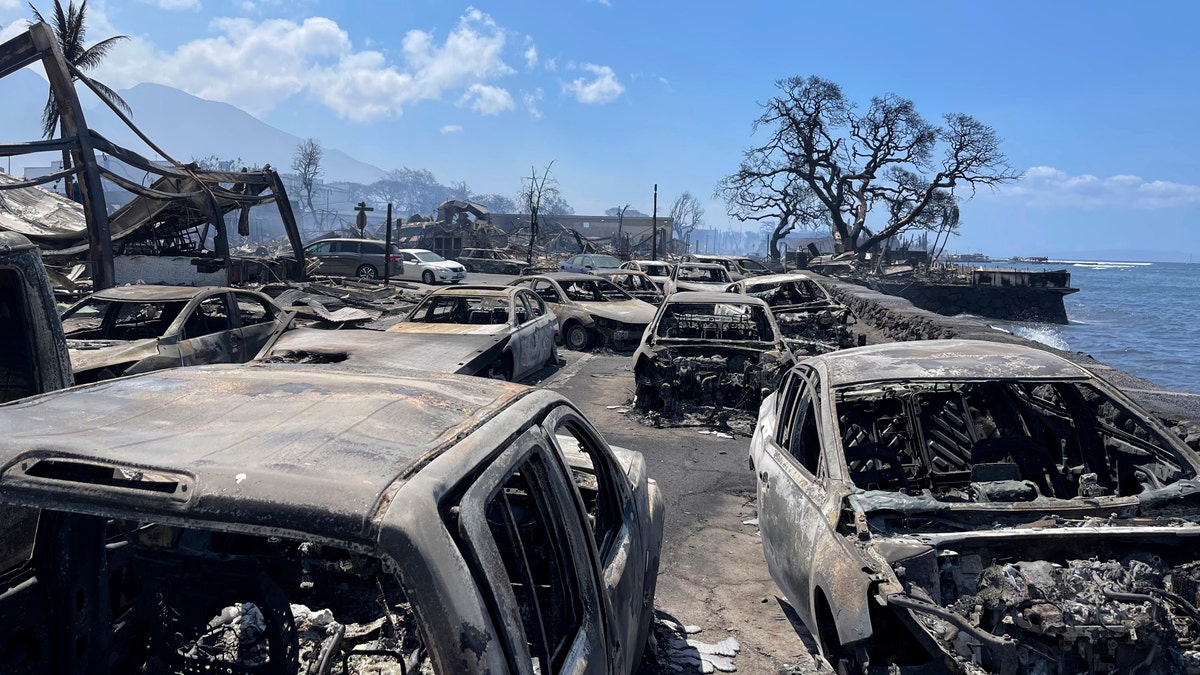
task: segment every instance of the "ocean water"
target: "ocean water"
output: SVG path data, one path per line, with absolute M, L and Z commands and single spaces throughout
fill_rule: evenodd
M 1072 274 L 1072 285 L 1081 290 L 1064 298 L 1069 325 L 1009 322 L 991 322 L 994 327 L 1064 350 L 1086 353 L 1102 362 L 1170 389 L 1200 394 L 1200 264 L 1176 263 L 1116 263 L 1083 261 L 1042 266 L 998 265 L 1036 269 L 1065 269 Z

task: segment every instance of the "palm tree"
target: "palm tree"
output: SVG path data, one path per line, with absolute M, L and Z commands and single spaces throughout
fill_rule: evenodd
M 87 0 L 83 0 L 78 7 L 71 0 L 65 12 L 60 0 L 54 0 L 53 20 L 48 22 L 36 7 L 30 4 L 35 21 L 51 24 L 65 60 L 79 71 L 89 70 L 99 65 L 116 43 L 130 38 L 123 35 L 112 36 L 85 48 Z M 51 139 L 60 125 L 60 113 L 56 97 L 51 90 L 44 108 L 42 120 L 43 138 Z M 129 113 L 133 112 L 116 91 L 93 79 L 92 83 L 103 99 Z M 63 168 L 68 169 L 71 164 L 69 152 L 63 149 Z M 71 181 L 69 175 L 64 181 L 67 195 L 72 198 Z M 78 80 L 78 76 L 72 72 L 72 81 Z

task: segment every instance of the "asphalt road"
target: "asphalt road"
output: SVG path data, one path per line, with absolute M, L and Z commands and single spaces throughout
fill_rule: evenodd
M 612 444 L 641 452 L 646 458 L 650 476 L 657 481 L 666 499 L 665 539 L 655 603 L 658 610 L 684 625 L 699 627 L 700 631 L 687 637 L 711 645 L 733 637 L 740 645 L 740 652 L 731 660 L 739 673 L 811 673 L 829 670 L 814 660 L 815 645 L 801 624 L 789 618 L 790 610 L 767 572 L 756 522 L 756 481 L 747 464 L 749 437 L 717 434 L 707 427 L 653 428 L 630 408 L 634 385 L 630 357 L 609 352 L 561 352 L 560 367 L 541 372 L 529 382 L 561 392 L 581 409 Z M 668 664 L 646 659 L 638 675 L 677 672 Z M 679 666 L 686 656 L 665 656 Z M 660 629 L 658 643 L 668 642 Z M 693 666 L 681 672 L 700 672 Z

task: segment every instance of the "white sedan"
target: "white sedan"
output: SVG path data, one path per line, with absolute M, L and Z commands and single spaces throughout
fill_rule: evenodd
M 396 277 L 422 282 L 431 285 L 441 282 L 456 283 L 466 278 L 466 271 L 462 264 L 446 259 L 434 252 L 423 249 L 397 249 L 395 255 L 400 261 L 400 269 Z

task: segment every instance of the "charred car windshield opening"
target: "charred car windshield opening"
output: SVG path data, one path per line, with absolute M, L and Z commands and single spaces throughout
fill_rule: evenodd
M 729 283 L 730 279 L 726 270 L 714 267 L 693 267 L 681 265 L 676 276 L 680 280 L 707 283 Z
M 732 303 L 671 303 L 664 310 L 657 327 L 656 336 L 666 339 L 706 339 L 763 342 L 773 342 L 775 337 L 766 313 L 761 306 Z
M 634 298 L 610 282 L 599 280 L 589 280 L 587 281 L 573 281 L 562 284 L 563 290 L 569 300 L 580 302 L 626 301 Z
M 128 340 L 160 337 L 188 303 L 184 301 L 174 302 L 119 302 L 94 299 L 65 312 L 62 318 L 64 331 L 67 338 Z
M 1030 502 L 1044 498 L 1060 500 L 1137 495 L 1195 475 L 1194 469 L 1159 433 L 1118 402 L 1085 382 L 994 381 L 990 382 L 931 382 L 863 387 L 837 392 L 837 414 L 849 477 L 856 486 L 865 490 L 897 491 L 945 502 Z
M 430 295 L 413 311 L 408 320 L 412 322 L 496 325 L 509 323 L 509 302 L 506 296 L 496 296 Z
M 752 297 L 757 297 L 763 300 L 772 307 L 796 305 L 830 301 L 827 295 L 814 281 L 806 280 L 796 281 L 779 284 L 769 284 L 747 285 L 746 294 Z

